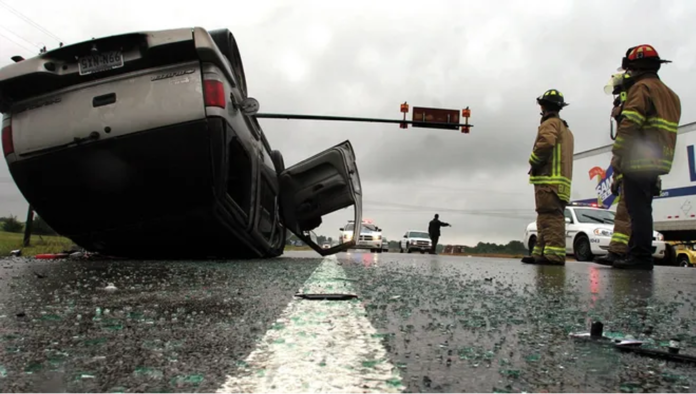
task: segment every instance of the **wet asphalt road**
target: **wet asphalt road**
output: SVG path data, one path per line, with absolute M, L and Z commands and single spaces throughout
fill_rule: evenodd
M 337 256 L 358 297 L 408 392 L 514 392 L 527 391 L 576 392 L 694 392 L 696 367 L 636 356 L 568 339 L 568 333 L 588 330 L 591 319 L 602 320 L 608 333 L 617 332 L 659 345 L 678 337 L 683 353 L 696 354 L 696 270 L 676 267 L 657 267 L 653 273 L 617 271 L 593 264 L 570 262 L 564 267 L 529 267 L 514 260 L 389 253 L 377 254 L 354 252 Z M 165 262 L 0 260 L 0 391 L 11 392 L 215 392 L 257 346 L 257 341 L 271 328 L 301 286 L 323 260 L 314 253 L 293 252 L 272 261 L 222 262 Z

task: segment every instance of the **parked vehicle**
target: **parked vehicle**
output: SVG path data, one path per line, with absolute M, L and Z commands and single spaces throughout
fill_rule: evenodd
M 426 231 L 410 230 L 405 233 L 403 237 L 400 241 L 400 253 L 406 252 L 410 253 L 415 250 L 420 252 L 422 254 L 430 250 L 432 245 L 432 242 L 429 235 Z
M 355 245 L 351 246 L 350 249 L 364 249 L 369 250 L 373 253 L 381 253 L 383 242 L 381 229 L 372 223 L 363 222 L 361 227 L 360 234 L 357 240 L 354 239 L 355 226 L 353 221 L 349 221 L 344 227 L 340 229 L 339 242 L 346 242 L 351 240 L 355 240 Z
M 0 110 L 3 114 L 2 137 L 4 155 L 15 184 L 34 209 L 53 229 L 90 251 L 133 258 L 251 258 L 279 256 L 283 252 L 288 229 L 322 255 L 333 254 L 353 245 L 354 241 L 327 249 L 320 247 L 312 230 L 319 226 L 324 215 L 354 204 L 356 222 L 362 221 L 361 186 L 352 146 L 348 140 L 286 169 L 281 152 L 272 149 L 255 116 L 260 104 L 248 96 L 244 69 L 236 41 L 227 28 L 209 32 L 197 27 L 124 34 L 86 41 L 51 50 L 29 59 L 15 58 L 16 62 L 0 69 Z
M 382 237 L 382 252 L 388 252 L 389 250 L 389 241 L 384 237 Z
M 676 265 L 683 267 L 689 268 L 696 267 L 696 244 L 692 241 L 688 241 L 684 242 L 680 241 L 667 241 L 666 243 L 670 245 L 673 248 L 676 260 Z
M 595 256 L 608 254 L 608 248 L 612 238 L 615 212 L 599 208 L 594 204 L 573 203 L 565 208 L 566 234 L 566 253 L 573 256 L 578 261 L 592 261 Z M 524 242 L 530 253 L 536 244 L 538 235 L 536 221 L 529 223 L 525 231 Z M 666 246 L 661 233 L 655 231 L 653 237 L 653 257 L 661 260 L 664 256 Z
M 681 125 L 678 129 L 678 136 L 672 168 L 669 174 L 661 177 L 662 193 L 654 199 L 653 206 L 654 229 L 664 235 L 664 240 L 692 243 L 696 243 L 696 161 L 694 157 L 694 147 L 696 143 L 696 122 Z M 614 211 L 616 207 L 616 196 L 611 194 L 610 187 L 613 180 L 613 171 L 610 165 L 612 144 L 574 154 L 572 200 L 579 203 L 594 203 Z M 664 258 L 660 261 L 656 261 L 657 264 L 676 265 L 676 249 L 668 242 Z

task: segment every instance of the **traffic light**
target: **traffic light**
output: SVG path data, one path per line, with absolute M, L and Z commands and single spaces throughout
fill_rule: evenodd
M 466 108 L 462 110 L 462 117 L 466 118 L 464 123 L 468 125 L 469 117 L 471 116 L 471 112 L 468 106 Z M 470 126 L 462 126 L 461 131 L 461 132 L 465 134 L 469 134 L 470 130 Z
M 406 115 L 409 111 L 409 106 L 406 101 L 404 103 L 400 105 L 400 110 L 403 114 L 403 119 L 405 122 L 406 118 Z M 406 123 L 401 123 L 400 126 L 400 128 L 404 129 L 408 128 L 408 124 Z

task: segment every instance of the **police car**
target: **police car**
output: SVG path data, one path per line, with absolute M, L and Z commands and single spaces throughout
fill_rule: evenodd
M 368 249 L 374 253 L 381 253 L 383 241 L 382 236 L 382 229 L 378 227 L 370 220 L 363 220 L 359 238 L 355 240 L 356 244 L 350 249 Z M 340 228 L 339 243 L 347 243 L 353 239 L 355 230 L 354 221 L 350 221 L 342 228 Z
M 591 261 L 596 256 L 607 254 L 613 231 L 615 212 L 606 209 L 595 204 L 572 203 L 565 208 L 566 232 L 565 236 L 566 242 L 566 253 L 575 257 L 576 261 Z M 663 235 L 654 230 L 652 248 L 654 258 L 661 259 L 665 257 L 665 244 Z M 527 225 L 524 236 L 524 242 L 531 254 L 538 236 L 536 221 Z

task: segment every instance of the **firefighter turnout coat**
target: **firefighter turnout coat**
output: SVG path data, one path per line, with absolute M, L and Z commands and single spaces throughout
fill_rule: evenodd
M 626 174 L 638 174 L 665 175 L 671 171 L 675 150 L 678 125 L 681 114 L 681 105 L 679 97 L 658 78 L 657 74 L 645 74 L 635 77 L 636 81 L 628 90 L 621 114 L 622 118 L 617 131 L 617 136 L 612 149 L 613 156 L 611 164 L 614 170 L 614 176 Z
M 574 137 L 566 122 L 555 112 L 551 112 L 542 117 L 532 152 L 529 161 L 532 168 L 530 172 L 530 183 L 536 185 L 547 185 L 560 199 L 566 203 L 570 202 L 573 165 Z

